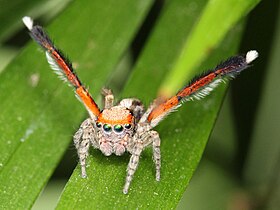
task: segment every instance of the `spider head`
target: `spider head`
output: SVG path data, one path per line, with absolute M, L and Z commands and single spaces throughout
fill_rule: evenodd
M 117 141 L 122 139 L 127 134 L 131 136 L 132 135 L 134 126 L 135 126 L 134 117 L 130 110 L 122 106 L 115 106 L 108 109 L 105 109 L 101 112 L 96 121 L 96 125 L 95 125 L 99 131 L 103 133 L 103 136 L 110 139 L 110 141 Z

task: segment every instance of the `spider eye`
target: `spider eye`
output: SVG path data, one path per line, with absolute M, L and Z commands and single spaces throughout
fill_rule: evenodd
M 98 122 L 97 121 L 96 125 L 99 129 L 102 125 L 102 123 Z
M 121 125 L 115 125 L 114 128 L 114 132 L 115 130 L 118 134 L 119 133 L 123 131 L 123 126 Z
M 107 124 L 104 124 L 103 126 L 103 130 L 107 132 L 110 132 L 112 129 L 111 125 Z
M 129 129 L 133 126 L 130 124 L 126 124 L 123 126 L 127 129 Z

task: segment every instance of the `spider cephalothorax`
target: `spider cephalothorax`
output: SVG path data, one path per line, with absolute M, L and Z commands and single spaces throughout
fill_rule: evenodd
M 104 109 L 100 114 L 95 122 L 95 127 L 97 132 L 97 136 L 99 148 L 106 156 L 110 155 L 113 153 L 117 155 L 122 155 L 126 150 L 128 144 L 129 139 L 133 137 L 135 126 L 135 119 L 132 112 L 129 108 L 122 105 L 116 105 L 118 106 L 113 106 L 109 108 Z
M 127 193 L 132 179 L 138 165 L 141 152 L 148 146 L 152 144 L 153 152 L 153 159 L 155 163 L 156 171 L 156 180 L 160 181 L 160 141 L 159 134 L 152 129 L 171 112 L 179 107 L 183 101 L 187 101 L 195 99 L 200 99 L 207 95 L 221 82 L 236 76 L 243 70 L 247 68 L 251 62 L 257 58 L 258 54 L 255 50 L 247 52 L 246 56 L 235 56 L 222 63 L 212 70 L 194 79 L 174 96 L 165 100 L 156 100 L 145 110 L 140 100 L 134 98 L 121 100 L 117 105 L 114 105 L 114 97 L 110 90 L 104 89 L 103 94 L 105 97 L 105 105 L 103 111 L 100 110 L 88 92 L 84 87 L 73 70 L 71 64 L 53 44 L 51 40 L 40 26 L 33 26 L 32 18 L 24 17 L 23 21 L 29 30 L 32 38 L 40 44 L 46 52 L 47 59 L 52 69 L 63 79 L 67 81 L 74 87 L 77 98 L 83 103 L 88 112 L 90 117 L 83 122 L 74 136 L 74 143 L 78 153 L 81 167 L 81 173 L 82 177 L 86 177 L 86 159 L 88 155 L 90 145 L 100 150 L 104 155 L 108 156 L 112 154 L 121 155 L 126 151 L 131 154 L 130 160 L 127 169 L 127 174 L 125 184 L 123 189 L 123 193 Z

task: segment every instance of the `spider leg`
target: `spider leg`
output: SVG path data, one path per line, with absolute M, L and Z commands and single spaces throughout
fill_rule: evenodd
M 246 56 L 236 56 L 232 57 L 218 65 L 215 69 L 207 72 L 202 75 L 195 78 L 186 86 L 179 91 L 176 95 L 164 101 L 160 101 L 154 105 L 153 109 L 148 113 L 146 112 L 144 115 L 147 121 L 146 122 L 150 123 L 152 129 L 154 127 L 170 113 L 176 109 L 180 106 L 182 102 L 197 99 L 202 99 L 217 87 L 221 82 L 225 82 L 226 80 L 235 78 L 242 71 L 250 66 L 249 64 L 257 58 L 258 54 L 256 50 L 252 50 L 247 52 Z M 141 118 L 140 122 L 142 122 Z M 149 115 L 146 117 L 147 114 Z
M 86 160 L 88 156 L 89 151 L 89 147 L 91 142 L 93 138 L 94 131 L 91 123 L 91 119 L 89 118 L 83 122 L 78 130 L 74 135 L 73 139 L 75 147 L 76 147 L 80 163 L 81 167 L 81 175 L 83 178 L 87 177 L 86 170 Z
M 107 109 L 108 109 L 114 106 L 114 96 L 111 90 L 109 89 L 103 88 L 101 92 L 104 97 L 105 97 L 104 100 L 104 105 L 105 103 L 104 108 Z
M 127 99 L 122 99 L 119 103 L 119 105 L 123 106 L 130 110 L 132 111 L 130 112 L 132 112 L 136 122 L 138 122 L 142 116 L 144 112 L 144 107 L 142 103 L 139 99 L 133 98 L 125 98 Z
M 126 181 L 123 189 L 123 193 L 126 194 L 128 193 L 128 190 L 131 182 L 133 178 L 135 172 L 138 166 L 139 162 L 140 155 L 143 150 L 143 144 L 140 142 L 136 144 L 132 151 L 132 155 L 131 155 L 129 163 L 127 167 L 127 172 Z
M 153 158 L 156 168 L 156 180 L 159 181 L 160 181 L 160 175 L 161 161 L 160 144 L 160 139 L 159 134 L 155 131 L 151 131 L 150 133 L 151 139 L 153 143 Z
M 29 17 L 24 17 L 22 20 L 30 32 L 30 36 L 45 50 L 47 59 L 50 66 L 59 77 L 65 81 L 70 85 L 74 87 L 77 98 L 82 102 L 88 111 L 91 117 L 94 119 L 101 113 L 97 105 L 90 95 L 87 89 L 85 89 L 81 82 L 75 73 L 71 63 L 63 54 L 53 43 L 47 34 L 41 26 L 37 25 L 33 26 L 33 20 Z
M 132 149 L 129 163 L 127 167 L 127 172 L 126 181 L 123 189 L 123 193 L 127 195 L 129 187 L 139 163 L 139 159 L 142 151 L 146 147 L 152 143 L 153 149 L 153 158 L 156 168 L 156 180 L 159 181 L 160 179 L 161 156 L 160 153 L 160 141 L 159 134 L 155 131 L 148 131 L 148 132 L 143 139 L 144 140 L 137 140 L 137 142 Z
M 160 104 L 164 102 L 166 102 L 164 101 L 168 98 L 158 97 L 160 98 L 157 98 L 152 102 L 148 108 L 145 113 L 144 112 L 139 122 L 140 123 L 147 123 L 148 119 L 148 118 L 150 114 L 154 109 L 156 107 Z
M 146 111 L 142 116 L 139 121 L 139 123 L 146 123 L 149 115 L 155 107 L 156 105 L 154 101 L 153 104 L 152 102 Z

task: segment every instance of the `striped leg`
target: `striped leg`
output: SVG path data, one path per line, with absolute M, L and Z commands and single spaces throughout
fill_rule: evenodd
M 133 149 L 127 169 L 127 173 L 126 180 L 123 190 L 123 193 L 126 194 L 128 193 L 128 190 L 131 182 L 133 178 L 135 172 L 138 166 L 139 162 L 140 155 L 143 149 L 143 144 L 141 143 L 137 143 Z
M 160 153 L 160 139 L 158 133 L 155 131 L 149 131 L 142 141 L 140 140 L 139 139 L 132 150 L 131 154 L 132 154 L 127 168 L 127 172 L 126 181 L 123 189 L 123 193 L 127 195 L 129 187 L 139 163 L 139 159 L 142 152 L 144 148 L 152 143 L 153 145 L 153 159 L 155 163 L 156 167 L 156 180 L 159 181 L 160 179 L 161 156 Z
M 83 178 L 87 177 L 86 170 L 86 160 L 88 156 L 90 143 L 93 137 L 94 132 L 91 123 L 91 119 L 86 119 L 81 125 L 77 132 L 75 133 L 74 138 L 73 137 L 75 147 L 76 147 L 80 162 L 81 168 L 81 175 Z
M 153 143 L 153 158 L 156 168 L 156 180 L 159 181 L 160 181 L 160 172 L 161 162 L 160 145 L 160 140 L 159 135 L 156 131 L 152 131 L 150 132 L 151 134 L 151 139 Z

